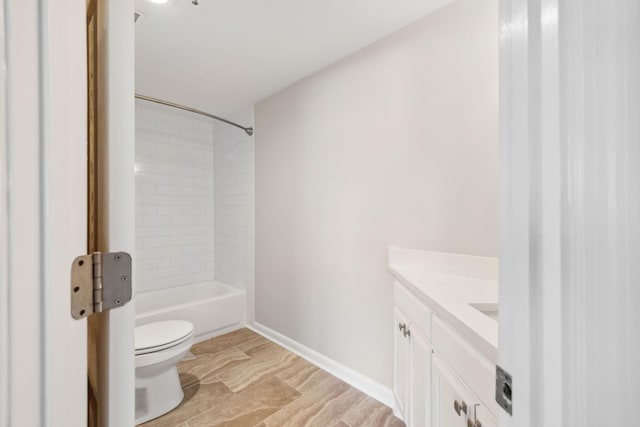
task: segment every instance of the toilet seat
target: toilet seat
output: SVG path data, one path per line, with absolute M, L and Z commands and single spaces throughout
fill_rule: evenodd
M 178 320 L 172 321 L 164 321 L 156 322 L 140 326 L 135 328 L 135 355 L 138 356 L 162 351 L 179 345 L 192 337 L 194 328 L 190 322 Z

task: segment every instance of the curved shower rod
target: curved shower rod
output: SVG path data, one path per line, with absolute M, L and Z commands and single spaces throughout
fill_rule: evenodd
M 245 131 L 249 136 L 253 135 L 254 131 L 253 127 L 245 127 L 226 119 L 189 107 L 183 106 L 178 104 L 139 94 L 135 94 L 135 98 L 175 108 L 194 113 L 210 118 L 217 120 L 241 129 Z

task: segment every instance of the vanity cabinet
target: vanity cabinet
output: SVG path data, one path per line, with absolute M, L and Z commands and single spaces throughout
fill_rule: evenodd
M 410 395 L 411 397 L 409 410 L 410 412 L 409 420 L 411 426 L 428 426 L 431 415 L 431 389 L 430 385 L 432 372 L 431 368 L 432 364 L 432 359 L 433 347 L 427 338 L 417 328 L 411 331 L 411 380 Z
M 433 351 L 433 347 L 428 337 L 429 331 L 424 327 L 430 325 L 430 310 L 412 297 L 403 288 L 396 288 L 396 305 L 394 309 L 394 394 L 396 402 L 396 410 L 408 426 L 428 426 L 431 418 L 431 387 L 431 359 Z
M 477 405 L 475 408 L 474 419 L 475 417 L 475 422 L 474 427 L 498 427 L 498 423 L 491 413 L 488 410 L 485 406 L 481 405 Z
M 432 427 L 468 427 L 468 423 L 475 401 L 474 397 L 461 380 L 456 377 L 456 376 L 439 356 L 434 354 L 432 358 L 432 397 L 431 401 L 433 409 L 432 414 Z
M 394 392 L 397 415 L 401 416 L 408 427 L 497 427 L 495 416 L 498 407 L 493 400 L 493 394 L 495 366 L 481 354 L 451 325 L 445 321 L 400 283 L 396 282 L 394 289 L 395 306 L 394 311 Z
M 403 419 L 408 419 L 408 403 L 410 375 L 411 351 L 411 343 L 406 332 L 408 325 L 408 321 L 405 315 L 396 307 L 394 310 L 394 395 L 396 402 L 397 409 L 400 413 Z
M 497 423 L 479 399 L 453 371 L 443 359 L 434 353 L 432 361 L 432 427 L 497 427 Z M 426 426 L 430 424 L 422 424 Z

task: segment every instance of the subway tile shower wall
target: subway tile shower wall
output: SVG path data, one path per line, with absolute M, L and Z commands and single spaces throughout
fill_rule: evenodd
M 220 281 L 246 290 L 250 305 L 253 296 L 255 239 L 254 224 L 254 201 L 255 197 L 254 180 L 254 138 L 249 136 L 243 131 L 227 125 L 215 124 L 214 128 L 215 164 L 214 172 L 215 194 L 215 224 L 216 279 Z M 253 125 L 253 109 L 246 111 L 227 116 L 233 121 L 247 125 Z
M 136 150 L 135 157 L 136 203 L 136 292 L 143 292 L 215 279 L 215 240 L 214 145 L 213 121 L 193 114 L 136 100 Z

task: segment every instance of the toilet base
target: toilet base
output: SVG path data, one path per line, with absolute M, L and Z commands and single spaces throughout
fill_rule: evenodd
M 136 372 L 136 384 L 135 409 L 136 425 L 143 423 L 158 417 L 170 411 L 179 405 L 183 399 L 184 395 L 179 379 L 179 376 L 175 364 L 166 367 L 163 371 L 150 372 L 151 375 L 146 375 Z

